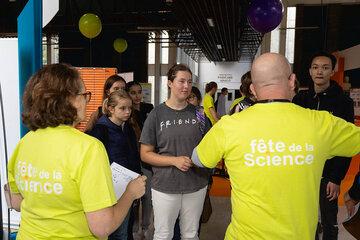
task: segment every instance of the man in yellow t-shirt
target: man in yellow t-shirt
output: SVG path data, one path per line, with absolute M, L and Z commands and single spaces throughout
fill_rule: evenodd
M 352 156 L 360 152 L 360 129 L 354 125 L 332 115 L 326 112 L 322 112 L 305 109 L 290 103 L 295 85 L 295 75 L 291 73 L 290 66 L 286 58 L 277 54 L 269 53 L 261 56 L 255 60 L 252 66 L 252 72 L 253 82 L 251 87 L 258 100 L 257 104 L 239 113 L 222 118 L 208 133 L 193 152 L 192 160 L 196 165 L 211 168 L 216 166 L 217 162 L 224 158 L 230 178 L 232 189 L 231 199 L 232 207 L 232 217 L 226 233 L 225 239 L 232 240 L 238 239 L 245 240 L 265 239 L 270 240 L 314 240 L 317 219 L 319 187 L 322 171 L 325 161 L 333 156 Z

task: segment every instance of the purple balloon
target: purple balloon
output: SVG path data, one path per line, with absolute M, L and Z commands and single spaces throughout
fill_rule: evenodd
M 250 5 L 247 13 L 247 17 L 250 24 L 252 28 L 256 31 L 264 34 L 271 31 L 277 27 L 280 23 L 282 19 L 283 6 L 280 0 L 253 0 Z

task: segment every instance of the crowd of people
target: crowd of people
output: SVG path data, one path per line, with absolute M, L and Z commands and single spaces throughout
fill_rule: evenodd
M 110 76 L 104 84 L 103 103 L 91 116 L 84 133 L 74 127 L 85 118 L 85 108 L 91 97 L 76 69 L 66 64 L 54 64 L 45 66 L 31 77 L 26 87 L 23 100 L 24 109 L 22 117 L 30 131 L 19 142 L 9 162 L 9 181 L 12 207 L 21 212 L 21 223 L 17 239 L 87 239 L 108 238 L 112 240 L 132 240 L 134 232 L 140 231 L 142 239 L 183 239 L 198 240 L 205 197 L 210 183 L 212 170 L 221 160 L 225 163 L 231 185 L 232 218 L 225 235 L 225 239 L 289 239 L 313 240 L 318 238 L 318 232 L 322 231 L 324 239 L 337 239 L 338 232 L 337 221 L 339 186 L 349 166 L 351 157 L 360 152 L 360 128 L 353 125 L 354 113 L 352 100 L 346 96 L 339 85 L 330 79 L 334 72 L 336 61 L 331 54 L 322 52 L 314 55 L 310 61 L 309 72 L 313 82 L 309 90 L 298 92 L 298 82 L 286 58 L 280 54 L 266 53 L 255 59 L 250 70 L 242 76 L 240 90 L 242 96 L 234 101 L 229 110 L 224 109 L 228 88 L 222 88 L 216 105 L 214 100 L 218 87 L 217 82 L 208 82 L 203 100 L 199 89 L 192 85 L 192 73 L 189 67 L 183 64 L 176 64 L 168 70 L 169 99 L 157 106 L 142 101 L 142 87 L 138 81 L 127 82 L 118 75 Z M 129 183 L 124 194 L 116 200 L 109 166 L 114 162 L 141 175 Z M 358 174 L 351 189 L 345 195 L 345 202 L 349 215 L 353 215 L 360 198 L 360 182 Z M 320 205 L 320 220 L 318 225 L 318 209 Z

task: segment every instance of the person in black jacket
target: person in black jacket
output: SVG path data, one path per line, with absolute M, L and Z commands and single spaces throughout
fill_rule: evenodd
M 349 191 L 345 193 L 344 198 L 345 206 L 346 206 L 349 217 L 351 217 L 355 212 L 355 207 L 360 201 L 360 173 L 359 171 L 355 178 L 352 186 L 349 190 Z
M 248 72 L 243 75 L 241 79 L 241 81 L 240 92 L 246 97 L 242 100 L 231 109 L 229 113 L 231 115 L 235 113 L 240 112 L 245 109 L 255 104 L 256 99 L 252 92 L 250 88 L 250 86 L 252 83 L 251 74 L 249 70 Z
M 126 84 L 125 89 L 131 98 L 132 99 L 133 107 L 132 117 L 139 127 L 138 132 L 135 130 L 137 137 L 137 142 L 139 141 L 140 135 L 145 121 L 148 115 L 154 107 L 152 104 L 143 102 L 143 92 L 142 87 L 139 82 L 131 81 Z M 153 210 L 151 200 L 151 189 L 152 167 L 151 165 L 141 161 L 141 170 L 144 175 L 149 179 L 146 186 L 146 191 L 144 195 L 141 199 L 142 209 L 141 207 L 142 213 L 140 237 L 145 240 L 152 239 L 153 231 L 151 227 L 152 218 L 152 214 Z M 134 224 L 129 224 L 128 235 L 128 240 L 134 240 L 133 231 L 135 234 L 139 233 L 139 223 L 140 225 L 139 216 L 140 218 L 139 209 L 139 201 L 135 202 L 135 203 L 130 216 L 130 223 Z
M 336 64 L 336 58 L 331 54 L 324 52 L 318 52 L 311 59 L 311 64 L 308 70 L 313 81 L 313 85 L 306 91 L 301 91 L 294 97 L 293 102 L 303 107 L 312 109 L 328 111 L 334 115 L 350 122 L 354 122 L 354 109 L 352 99 L 345 95 L 342 88 L 334 81 L 330 80 L 334 73 L 334 69 Z M 323 171 L 320 189 L 320 202 L 321 222 L 323 229 L 323 240 L 333 239 L 337 239 L 338 232 L 337 221 L 337 216 L 338 210 L 337 199 L 339 195 L 341 181 L 345 176 L 350 164 L 351 158 L 335 157 L 326 161 Z

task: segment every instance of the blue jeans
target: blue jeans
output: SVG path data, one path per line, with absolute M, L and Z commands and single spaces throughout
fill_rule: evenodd
M 127 240 L 128 236 L 128 228 L 130 213 L 131 209 L 130 209 L 122 224 L 109 236 L 108 240 Z

